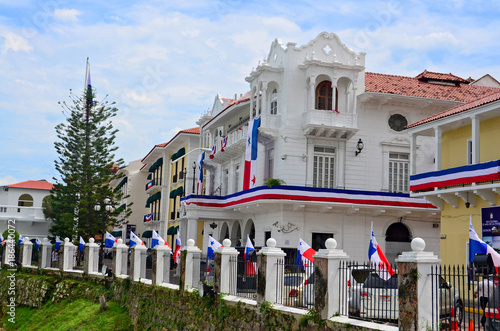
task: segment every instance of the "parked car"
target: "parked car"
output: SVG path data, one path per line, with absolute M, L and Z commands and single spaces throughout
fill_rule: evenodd
M 387 280 L 380 278 L 376 272 L 371 272 L 364 283 L 361 294 L 360 316 L 366 318 L 384 320 L 397 320 L 399 316 L 398 280 L 396 275 Z M 441 276 L 439 279 L 440 318 L 450 318 L 452 306 L 455 311 L 455 320 L 458 324 L 462 323 L 464 310 L 462 301 L 459 290 L 453 287 L 450 283 L 445 281 Z
M 306 279 L 305 273 L 290 273 L 284 275 L 284 281 L 283 304 L 288 306 L 297 307 L 303 307 L 304 284 Z

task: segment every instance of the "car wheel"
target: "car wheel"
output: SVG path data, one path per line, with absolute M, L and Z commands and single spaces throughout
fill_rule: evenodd
M 461 301 L 457 301 L 455 305 L 455 320 L 458 325 L 462 325 L 461 324 L 463 320 L 463 315 L 464 311 L 462 302 Z

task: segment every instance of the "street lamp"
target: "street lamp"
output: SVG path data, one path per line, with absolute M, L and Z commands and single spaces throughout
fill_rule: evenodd
M 195 174 L 196 166 L 196 162 L 193 162 L 192 169 L 193 167 L 193 179 L 192 194 L 196 193 L 195 192 Z
M 99 269 L 101 270 L 103 265 L 104 245 L 105 240 L 105 236 L 106 222 L 115 209 L 112 203 L 111 204 L 111 200 L 108 195 L 104 200 L 105 210 L 103 220 L 101 247 L 99 257 Z M 94 207 L 95 211 L 98 212 L 101 210 L 101 206 L 99 202 L 97 202 Z

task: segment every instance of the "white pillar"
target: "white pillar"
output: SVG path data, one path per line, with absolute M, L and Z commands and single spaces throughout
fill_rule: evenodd
M 479 116 L 472 116 L 472 164 L 476 164 L 480 162 L 479 158 L 480 140 L 480 121 L 478 117 Z
M 152 266 L 152 285 L 158 285 L 164 283 L 169 283 L 169 278 L 170 264 L 171 248 L 167 245 L 165 245 L 165 240 L 161 239 L 159 244 L 155 246 L 152 250 L 153 265 Z
M 355 114 L 357 113 L 357 108 L 356 110 L 357 104 L 357 88 L 355 85 L 353 88 L 353 94 L 352 109 L 352 113 Z
M 268 115 L 268 103 L 269 105 L 267 98 L 267 82 L 262 82 L 262 87 L 261 106 L 261 114 L 265 114 Z
M 62 254 L 59 258 L 63 260 L 61 261 L 60 262 L 60 270 L 63 271 L 69 271 L 73 270 L 74 254 L 76 250 L 76 246 L 72 243 L 70 242 L 69 238 L 65 238 L 64 243 L 61 245 L 62 249 Z
M 424 252 L 425 246 L 425 241 L 417 237 L 412 240 L 411 244 L 412 252 L 403 252 L 396 260 L 398 267 L 399 306 L 400 308 L 399 317 L 399 325 L 400 329 L 407 329 L 414 328 L 418 331 L 428 330 L 428 328 L 439 329 L 439 318 L 435 318 L 435 325 L 432 325 L 432 309 L 435 308 L 434 316 L 439 316 L 440 309 L 439 304 L 439 300 L 433 300 L 432 291 L 431 267 L 436 267 L 442 262 L 439 258 L 431 252 Z M 416 287 L 410 284 L 415 281 L 418 283 Z M 406 296 L 402 297 L 402 292 L 406 292 Z M 411 290 L 416 288 L 416 294 Z M 405 291 L 400 290 L 403 286 Z
M 336 249 L 337 245 L 337 241 L 332 238 L 328 238 L 325 243 L 326 249 L 320 249 L 314 256 L 315 282 L 315 307 L 322 318 L 326 319 L 335 314 L 348 314 L 347 275 L 341 275 L 341 272 L 346 272 L 346 268 L 340 269 L 340 265 L 341 261 L 346 261 L 349 257 L 342 249 Z M 321 288 L 319 284 L 326 284 L 326 288 Z
M 309 91 L 309 110 L 314 109 L 315 109 L 315 77 L 310 76 Z
M 187 238 L 194 238 L 195 243 L 196 245 L 196 241 L 198 230 L 198 219 L 196 218 L 189 217 L 187 220 L 186 239 L 187 241 Z
M 52 245 L 48 239 L 49 238 L 43 238 L 40 250 L 39 251 L 39 262 L 38 269 L 43 269 L 50 268 L 51 266 L 51 261 Z
M 223 247 L 221 247 L 215 251 L 215 280 L 214 285 L 216 293 L 235 293 L 236 289 L 237 274 L 236 273 L 236 265 L 234 262 L 234 270 L 231 270 L 232 265 L 230 261 L 232 257 L 236 258 L 239 254 L 237 250 L 233 247 L 231 247 L 231 241 L 226 238 L 222 242 Z
M 266 301 L 273 303 L 277 302 L 276 298 L 283 298 L 283 282 L 280 282 L 281 286 L 279 289 L 277 286 L 277 275 L 284 275 L 284 263 L 277 264 L 279 259 L 283 259 L 286 255 L 281 249 L 276 247 L 276 240 L 273 238 L 269 238 L 266 242 L 266 246 L 261 249 L 258 254 L 258 268 L 259 280 L 263 280 L 265 284 L 258 284 L 257 300 L 259 303 Z
M 23 242 L 21 244 L 21 249 L 22 253 L 21 254 L 21 261 L 20 261 L 22 266 L 31 266 L 32 252 L 33 248 L 33 244 L 30 240 L 29 237 L 25 237 Z
M 95 239 L 94 238 L 90 238 L 88 243 L 85 244 L 84 261 L 84 274 L 95 274 L 99 272 L 98 268 L 99 252 L 99 245 L 95 243 Z
M 117 240 L 117 244 L 113 248 L 114 253 L 113 256 L 113 271 L 115 276 L 126 276 L 127 274 L 128 253 L 128 249 L 129 249 L 127 245 L 123 244 L 123 240 L 121 238 Z
M 194 288 L 198 288 L 198 285 L 200 277 L 200 264 L 201 250 L 195 246 L 195 243 L 193 239 L 189 239 L 186 246 L 181 249 L 181 251 L 186 251 L 186 259 L 181 259 L 181 263 L 184 264 L 184 289 Z
M 146 259 L 147 249 L 145 245 L 134 245 L 131 249 L 130 279 L 133 281 L 138 281 L 142 278 L 143 280 L 146 276 Z
M 335 110 L 339 111 L 339 109 L 336 109 L 335 105 L 336 103 L 336 86 L 333 85 L 333 81 L 331 86 L 332 98 L 332 109 L 330 110 Z M 347 110 L 343 110 L 346 112 L 347 112 Z
M 433 130 L 435 130 L 435 169 L 433 170 L 441 170 L 441 156 L 442 136 L 442 129 L 441 127 L 437 127 Z

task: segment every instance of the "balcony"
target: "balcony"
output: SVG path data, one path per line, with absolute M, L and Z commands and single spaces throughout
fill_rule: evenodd
M 2 205 L 0 208 L 0 220 L 16 219 L 18 221 L 44 222 L 48 221 L 45 217 L 43 213 L 43 207 L 26 207 L 12 206 Z
M 456 208 L 459 204 L 459 198 L 473 206 L 476 206 L 476 197 L 478 196 L 491 205 L 495 205 L 497 196 L 500 192 L 500 160 L 486 162 L 446 169 L 413 175 L 410 178 L 410 188 L 412 197 L 421 197 L 425 198 L 438 208 L 442 209 L 445 202 Z
M 216 147 L 216 151 L 213 161 L 219 163 L 226 162 L 227 160 L 244 153 L 245 147 L 245 143 L 247 136 L 248 126 L 242 126 L 235 130 L 228 133 L 227 138 L 226 144 L 224 148 L 224 152 L 221 151 L 222 147 L 222 142 L 225 137 L 217 137 L 214 143 Z M 204 158 L 207 160 L 209 154 Z
M 341 139 L 348 140 L 359 130 L 357 126 L 357 114 L 349 113 L 340 113 L 330 110 L 324 110 L 310 109 L 303 114 L 303 124 L 302 129 L 305 136 L 312 137 L 317 137 Z
M 161 178 L 157 178 L 150 181 L 145 185 L 145 190 L 147 194 L 153 194 L 161 190 Z

